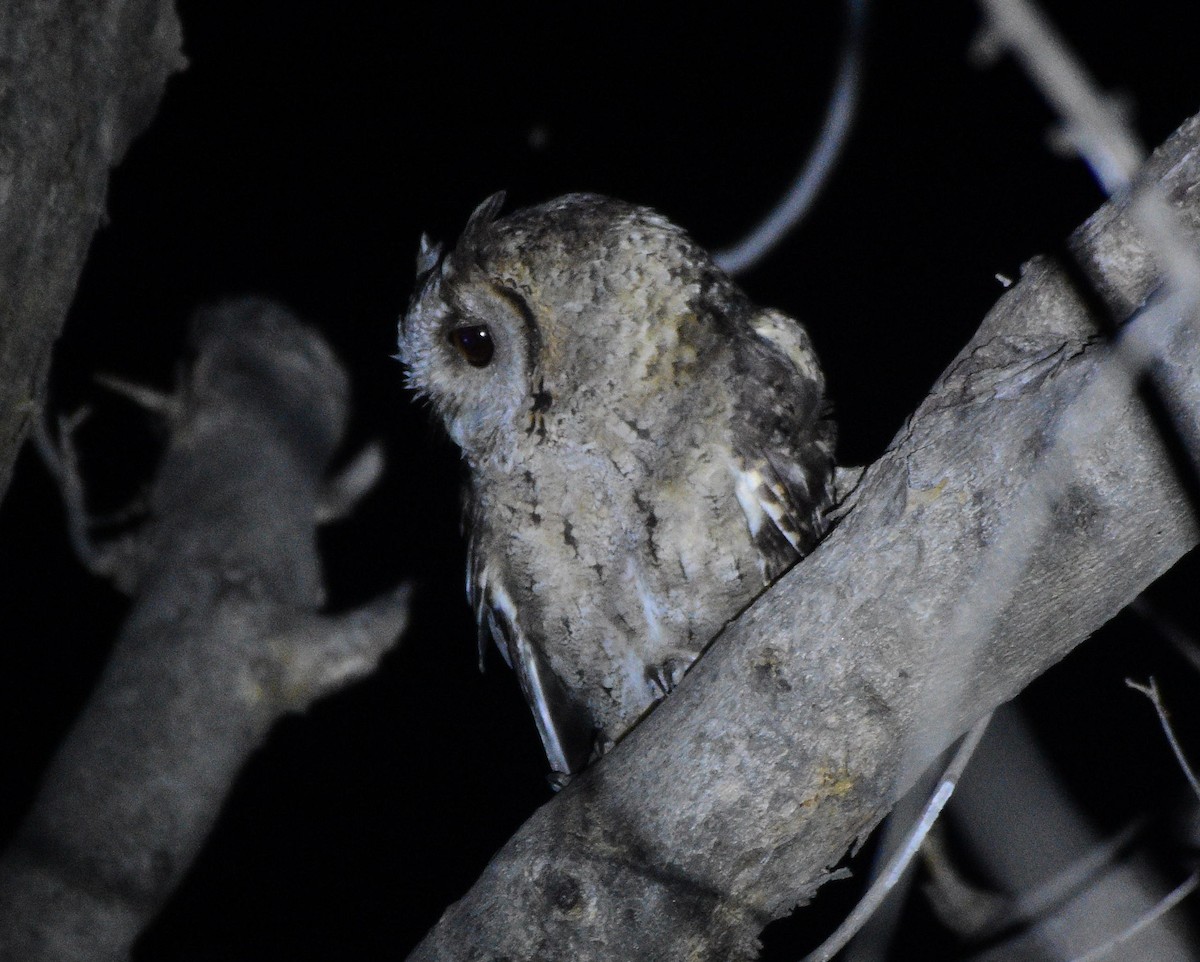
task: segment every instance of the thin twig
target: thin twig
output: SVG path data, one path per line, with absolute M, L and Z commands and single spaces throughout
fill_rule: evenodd
M 1194 891 L 1200 883 L 1200 871 L 1196 871 L 1152 908 L 1124 930 L 1106 942 L 1075 958 L 1072 962 L 1100 962 L 1108 953 L 1152 924 Z
M 730 276 L 745 272 L 774 249 L 804 218 L 829 177 L 846 142 L 856 111 L 861 83 L 867 0 L 847 0 L 847 26 L 836 79 L 819 136 L 803 167 L 781 199 L 763 221 L 739 242 L 714 254 L 714 261 Z
M 83 484 L 75 438 L 76 433 L 90 415 L 90 410 L 84 406 L 69 416 L 59 416 L 57 420 L 58 438 L 55 442 L 44 419 L 35 419 L 32 426 L 31 439 L 47 470 L 60 486 L 66 510 L 68 539 L 78 558 L 90 570 L 98 574 L 102 569 L 101 553 L 92 538 L 92 524 L 86 505 L 86 493 Z
M 803 962 L 828 962 L 857 934 L 874 914 L 904 874 L 954 791 L 970 759 L 974 753 L 991 719 L 990 712 L 965 735 L 916 823 L 854 909 L 833 934 L 815 950 L 804 958 Z
M 1157 713 L 1163 730 L 1180 766 L 1194 793 L 1200 798 L 1200 781 L 1189 764 L 1170 722 L 1168 713 L 1162 701 L 1154 678 L 1150 677 L 1146 686 L 1127 678 L 1126 685 L 1146 696 L 1152 703 Z

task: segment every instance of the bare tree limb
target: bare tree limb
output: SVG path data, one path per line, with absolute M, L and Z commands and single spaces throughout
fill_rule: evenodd
M 116 574 L 135 589 L 137 599 L 95 693 L 52 763 L 30 813 L 0 864 L 0 959 L 4 962 L 103 962 L 127 958 L 134 940 L 181 878 L 210 829 L 239 768 L 278 717 L 366 674 L 393 643 L 408 617 L 405 589 L 350 613 L 326 616 L 315 529 L 325 493 L 325 470 L 344 432 L 348 411 L 348 380 L 321 338 L 270 302 L 250 300 L 224 304 L 197 317 L 198 355 L 172 409 L 169 446 L 153 487 L 150 519 L 123 556 L 130 569 Z M 358 465 L 347 489 L 360 492 L 370 472 Z
M 51 347 L 58 336 L 75 290 L 92 237 L 103 215 L 109 170 L 119 163 L 130 143 L 152 120 L 169 75 L 183 66 L 180 26 L 171 0 L 6 0 L 0 7 L 0 498 L 7 488 L 16 455 L 43 403 Z
M 983 715 L 1006 701 L 1110 618 L 1197 542 L 1197 526 L 1185 490 L 1134 385 L 1099 334 L 1084 300 L 1055 264 L 1036 259 L 999 302 L 858 488 L 856 505 L 824 544 L 725 630 L 676 691 L 614 751 L 533 816 L 413 953 L 412 959 L 748 959 L 762 926 L 812 895 L 844 852 L 875 825 L 917 776 L 903 752 L 920 744 L 928 762 Z M 1120 203 L 1109 203 L 1072 238 L 1072 248 L 1109 303 L 1128 316 L 1150 300 L 1162 277 Z M 1171 299 L 1142 309 L 1123 335 L 1162 348 L 1155 361 L 1175 411 L 1200 411 L 1200 335 Z M 1148 163 L 1147 170 L 1193 236 L 1200 220 L 1200 120 L 1192 119 Z M 1027 539 L 1010 591 L 1002 578 L 990 599 L 978 586 L 991 575 L 995 552 L 1014 529 Z M 1031 481 L 1048 469 L 1063 481 L 1047 511 L 1028 502 Z M 989 613 L 960 638 L 962 598 L 985 597 Z M 1038 525 L 1014 524 L 1036 508 Z

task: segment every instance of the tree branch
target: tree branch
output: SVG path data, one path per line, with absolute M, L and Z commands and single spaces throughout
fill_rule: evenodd
M 370 672 L 401 631 L 409 610 L 404 589 L 351 613 L 325 616 L 315 528 L 326 496 L 323 473 L 345 430 L 349 390 L 344 372 L 322 339 L 270 302 L 247 300 L 222 305 L 196 318 L 197 359 L 171 407 L 170 441 L 152 491 L 152 518 L 116 558 L 125 568 L 114 575 L 138 596 L 98 686 L 46 774 L 32 810 L 0 864 L 0 959 L 4 962 L 113 962 L 127 958 L 134 940 L 179 881 L 206 837 L 239 769 L 276 719 Z M 365 478 L 360 468 L 350 487 L 362 492 Z
M 733 960 L 753 958 L 760 928 L 814 894 L 832 866 L 883 817 L 927 763 L 982 716 L 1010 698 L 1115 614 L 1197 542 L 1196 518 L 1168 453 L 1125 365 L 1116 363 L 1081 295 L 1057 266 L 1039 258 L 997 304 L 881 459 L 866 471 L 853 509 L 823 545 L 725 630 L 676 691 L 615 750 L 534 815 L 412 954 L 411 959 L 579 959 Z M 1171 313 L 1178 301 L 1146 304 L 1162 279 L 1121 205 L 1109 203 L 1072 237 L 1071 249 L 1117 317 L 1139 312 L 1121 337 L 1163 346 L 1154 365 L 1175 412 L 1200 411 L 1200 341 L 1191 318 Z M 1200 120 L 1192 119 L 1153 157 L 1146 171 L 1194 235 L 1200 223 Z
M 0 7 L 0 256 L 0 498 L 7 488 L 16 455 L 44 401 L 51 348 L 61 329 L 76 288 L 92 236 L 102 218 L 110 168 L 118 164 L 132 140 L 150 123 L 171 73 L 183 67 L 180 26 L 171 0 L 6 0 Z

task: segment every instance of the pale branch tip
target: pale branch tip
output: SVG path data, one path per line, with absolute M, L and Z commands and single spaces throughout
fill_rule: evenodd
M 1126 678 L 1126 686 L 1143 694 L 1152 704 L 1156 712 L 1165 736 L 1179 766 L 1194 794 L 1200 799 L 1200 781 L 1188 760 L 1171 723 L 1169 714 L 1163 702 L 1155 679 L 1151 676 L 1145 685 Z

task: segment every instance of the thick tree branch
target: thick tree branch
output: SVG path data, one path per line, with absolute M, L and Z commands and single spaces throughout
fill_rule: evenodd
M 495 858 L 471 892 L 449 910 L 412 959 L 594 959 L 719 960 L 752 958 L 761 927 L 814 894 L 830 867 L 892 807 L 924 764 L 981 716 L 1006 701 L 1120 610 L 1197 541 L 1197 519 L 1155 423 L 1068 277 L 1049 261 L 1036 260 L 1004 295 L 881 459 L 867 470 L 853 509 L 823 545 L 724 631 L 675 693 L 614 751 L 535 815 Z M 1119 204 L 1109 204 L 1074 235 L 1071 249 L 1119 318 L 1140 310 L 1160 284 L 1159 272 Z M 1133 344 L 1163 344 L 1154 369 L 1174 411 L 1185 412 L 1191 433 L 1200 403 L 1200 339 L 1190 317 L 1172 316 L 1170 301 L 1145 308 L 1122 335 Z M 1200 120 L 1192 119 L 1150 161 L 1147 170 L 1194 236 L 1200 230 Z
M 6 491 L 15 457 L 43 403 L 51 347 L 58 336 L 75 291 L 91 239 L 103 215 L 109 170 L 119 163 L 131 141 L 151 122 L 169 75 L 183 66 L 180 26 L 171 0 L 6 0 L 0 6 L 0 498 Z
M 0 863 L 0 961 L 126 960 L 134 940 L 181 878 L 210 830 L 234 776 L 277 718 L 367 673 L 395 640 L 408 615 L 404 590 L 339 617 L 319 613 L 325 601 L 316 546 L 316 524 L 327 498 L 324 472 L 342 436 L 348 413 L 348 383 L 340 366 L 317 334 L 271 303 L 248 299 L 199 314 L 196 327 L 198 353 L 186 383 L 172 400 L 169 445 L 152 491 L 152 517 L 109 567 L 138 596 L 97 689 L 49 768 L 30 814 Z M 361 493 L 366 482 L 361 466 L 348 488 Z

